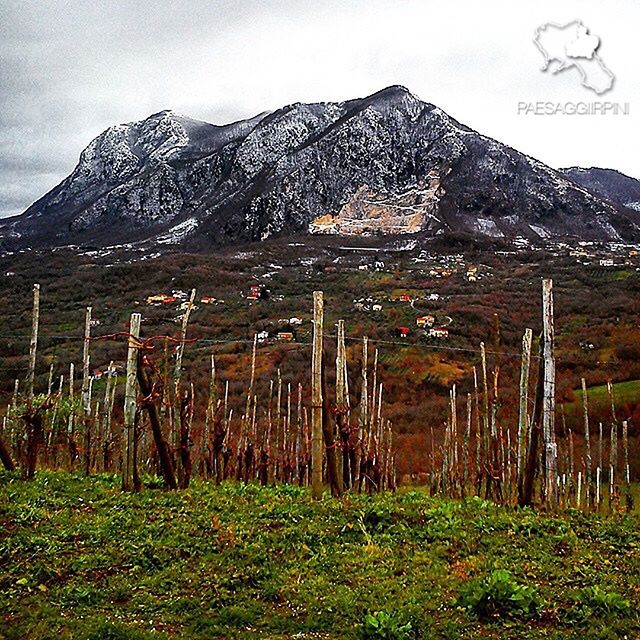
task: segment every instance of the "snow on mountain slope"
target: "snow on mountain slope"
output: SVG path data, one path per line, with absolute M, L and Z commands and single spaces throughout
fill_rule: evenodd
M 395 85 L 365 98 L 339 103 L 296 104 L 226 126 L 216 126 L 163 111 L 139 122 L 111 127 L 89 144 L 72 174 L 19 217 L 0 225 L 0 243 L 19 242 L 33 245 L 96 244 L 158 238 L 164 243 L 195 237 L 217 244 L 264 239 L 270 235 L 311 230 L 339 233 L 420 233 L 428 235 L 450 231 L 496 236 L 577 236 L 592 239 L 639 238 L 638 213 L 607 200 L 570 177 L 464 126 L 438 108 L 417 98 L 404 88 Z M 335 221 L 321 229 L 313 221 Z
M 610 201 L 640 212 L 640 181 L 612 169 L 572 167 L 560 170 L 565 176 L 592 192 Z

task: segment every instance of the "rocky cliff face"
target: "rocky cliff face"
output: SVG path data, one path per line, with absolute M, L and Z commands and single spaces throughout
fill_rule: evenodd
M 111 127 L 88 145 L 73 173 L 19 217 L 0 225 L 0 241 L 35 245 L 78 244 L 108 244 L 154 238 L 166 244 L 199 237 L 216 244 L 260 240 L 274 234 L 302 231 L 363 234 L 384 233 L 422 233 L 430 235 L 450 230 L 495 236 L 547 236 L 568 235 L 601 239 L 640 237 L 640 226 L 635 213 L 603 198 L 543 164 L 462 125 L 435 106 L 419 100 L 403 87 L 393 86 L 363 99 L 340 103 L 294 104 L 274 112 L 225 126 L 217 126 L 181 117 L 167 110 L 139 122 Z

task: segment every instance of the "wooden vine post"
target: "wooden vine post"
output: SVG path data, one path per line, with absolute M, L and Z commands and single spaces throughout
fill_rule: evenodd
M 590 504 L 593 496 L 592 493 L 592 461 L 590 441 L 589 415 L 588 412 L 588 398 L 585 378 L 581 378 L 583 412 L 584 428 L 585 448 L 584 461 L 587 498 L 587 504 Z M 597 478 L 598 486 L 598 495 L 600 490 L 599 488 L 600 478 Z
M 189 441 L 189 436 L 187 432 L 185 439 L 184 427 L 181 421 L 182 417 L 182 406 L 181 387 L 182 367 L 187 329 L 191 312 L 192 312 L 196 294 L 195 287 L 191 292 L 182 320 L 179 337 L 180 341 L 176 348 L 173 382 L 173 415 L 174 421 L 173 442 L 174 446 L 181 454 L 177 457 L 178 465 L 179 484 L 183 484 L 185 477 L 185 464 L 190 465 L 190 451 L 188 445 L 185 451 L 183 444 Z
M 323 341 L 323 291 L 315 291 L 313 295 L 314 311 L 313 343 L 312 356 L 312 454 L 311 458 L 312 474 L 312 494 L 315 499 L 319 499 L 322 494 L 322 465 L 323 461 L 322 438 L 323 399 L 322 394 L 322 363 Z
M 361 486 L 362 469 L 365 463 L 365 441 L 368 416 L 368 380 L 367 376 L 368 360 L 368 337 L 364 336 L 362 343 L 361 385 L 360 406 L 360 411 L 357 434 L 354 476 L 354 482 L 359 491 Z
M 137 404 L 137 367 L 138 341 L 140 333 L 141 313 L 132 313 L 130 321 L 130 336 L 128 346 L 124 410 L 124 423 L 122 469 L 122 491 L 135 491 L 135 424 Z
M 342 447 L 342 458 L 339 462 L 338 467 L 338 473 L 343 486 L 350 486 L 351 482 L 350 449 L 350 436 L 347 409 L 348 402 L 347 397 L 346 358 L 345 335 L 344 320 L 338 320 L 338 326 L 336 360 L 336 423 L 337 431 L 336 436 Z
M 489 413 L 489 395 L 487 366 L 486 351 L 484 342 L 480 342 L 482 376 L 483 412 L 484 448 L 484 468 L 486 480 L 485 494 L 488 499 L 492 494 L 493 476 L 493 471 L 492 467 L 493 463 L 492 454 L 494 450 L 492 432 Z
M 39 446 L 43 439 L 43 418 L 42 411 L 47 408 L 48 399 L 39 407 L 34 407 L 34 393 L 35 371 L 38 335 L 39 313 L 39 298 L 40 286 L 35 284 L 33 290 L 32 336 L 30 341 L 29 362 L 27 378 L 27 410 L 23 417 L 26 424 L 26 448 L 23 467 L 23 479 L 30 479 L 34 476 L 37 463 Z
M 527 454 L 522 485 L 519 489 L 519 494 L 518 503 L 520 507 L 533 505 L 534 486 L 534 482 L 538 465 L 538 448 L 541 428 L 540 427 L 543 401 L 544 385 L 544 369 L 543 346 L 542 336 L 540 336 L 539 345 L 538 366 L 535 399 L 533 405 L 533 414 L 531 420 L 531 425 L 527 447 Z
M 82 388 L 81 392 L 82 396 L 83 412 L 85 436 L 85 450 L 84 471 L 85 475 L 89 475 L 91 464 L 91 406 L 90 363 L 90 356 L 89 352 L 92 309 L 89 305 L 85 312 L 84 336 L 83 345 L 83 369 Z
M 629 458 L 628 435 L 628 423 L 625 419 L 622 424 L 623 449 L 624 463 L 623 469 L 624 481 L 624 487 L 626 507 L 627 511 L 631 511 L 632 507 L 632 499 L 630 487 L 630 475 Z
M 551 279 L 544 279 L 543 284 L 542 298 L 543 306 L 543 344 L 544 376 L 542 418 L 542 431 L 544 447 L 545 481 L 545 500 L 553 507 L 557 501 L 557 446 L 555 438 L 555 378 L 554 335 L 553 284 Z
M 527 431 L 529 422 L 528 403 L 529 381 L 532 339 L 532 330 L 528 327 L 523 335 L 522 344 L 522 352 L 520 380 L 519 418 L 518 422 L 517 445 L 517 469 L 518 487 L 522 486 L 525 463 L 527 435 Z
M 34 395 L 35 371 L 38 339 L 39 319 L 40 291 L 40 285 L 34 283 L 33 290 L 32 333 L 30 343 L 27 382 L 28 403 L 31 405 Z

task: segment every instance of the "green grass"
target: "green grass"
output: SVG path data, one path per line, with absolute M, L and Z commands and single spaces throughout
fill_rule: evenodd
M 640 634 L 638 611 L 640 588 L 640 518 L 637 514 L 605 517 L 571 511 L 560 516 L 499 507 L 479 499 L 457 502 L 428 497 L 424 492 L 413 490 L 371 497 L 357 496 L 313 502 L 307 490 L 288 486 L 268 488 L 233 483 L 217 487 L 198 482 L 188 491 L 173 494 L 151 489 L 136 495 L 120 494 L 118 478 L 106 475 L 86 479 L 61 473 L 42 473 L 30 484 L 0 473 L 0 639 L 5 640 L 144 640 L 232 638 L 507 638 L 634 638 Z
M 614 400 L 617 407 L 621 407 L 624 403 L 636 403 L 640 401 L 640 380 L 632 380 L 612 384 Z M 588 403 L 592 406 L 609 407 L 610 401 L 606 384 L 587 388 Z M 582 404 L 582 389 L 575 390 L 576 400 L 575 405 L 581 408 Z

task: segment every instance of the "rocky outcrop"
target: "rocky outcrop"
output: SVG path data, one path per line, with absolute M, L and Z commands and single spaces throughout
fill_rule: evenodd
M 103 244 L 159 239 L 164 243 L 203 239 L 215 244 L 261 240 L 272 235 L 304 231 L 355 234 L 441 233 L 451 230 L 491 236 L 546 236 L 570 235 L 593 239 L 637 238 L 640 234 L 637 212 L 611 201 L 545 165 L 464 126 L 433 105 L 422 101 L 402 87 L 392 86 L 366 98 L 339 103 L 297 104 L 225 126 L 216 126 L 164 111 L 139 122 L 111 127 L 88 145 L 73 173 L 20 216 L 0 225 L 0 242 L 32 245 Z

